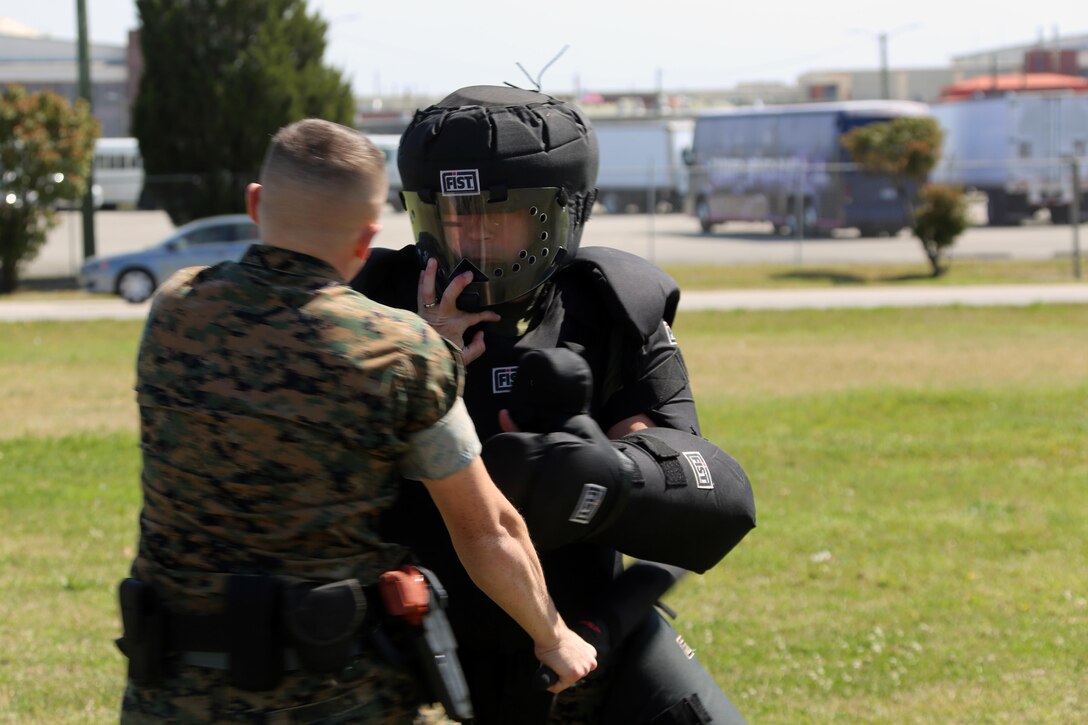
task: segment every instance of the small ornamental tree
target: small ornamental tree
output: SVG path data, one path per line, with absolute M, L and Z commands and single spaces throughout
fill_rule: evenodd
M 922 188 L 919 197 L 919 205 L 915 208 L 912 231 L 921 241 L 935 277 L 944 273 L 944 251 L 968 226 L 967 207 L 963 191 L 956 187 L 934 184 L 928 184 Z
M 940 157 L 943 134 L 935 119 L 927 117 L 900 117 L 890 121 L 872 123 L 857 127 L 842 135 L 840 141 L 855 163 L 866 171 L 888 175 L 900 180 L 897 185 L 912 222 L 912 229 L 921 241 L 934 276 L 938 276 L 947 270 L 941 266 L 942 253 L 966 227 L 966 216 L 956 217 L 955 189 L 944 188 L 930 193 L 924 185 Z M 916 222 L 915 189 L 919 189 L 920 201 L 926 208 L 927 219 L 923 227 L 929 236 L 924 238 L 919 234 Z M 932 234 L 940 228 L 939 247 Z M 937 219 L 942 214 L 952 215 L 942 220 Z M 950 237 L 946 234 L 953 229 L 957 229 Z
M 934 119 L 926 117 L 899 117 L 890 121 L 873 123 L 856 127 L 841 137 L 841 143 L 848 151 L 853 161 L 867 171 L 905 178 L 920 184 L 925 183 L 939 159 L 943 136 L 939 126 Z
M 89 105 L 81 99 L 71 105 L 64 97 L 49 91 L 28 94 L 22 86 L 8 85 L 0 94 L 0 295 L 14 291 L 18 284 L 19 265 L 34 258 L 46 238 L 47 232 L 57 224 L 54 209 L 59 201 L 79 199 L 85 193 L 95 142 L 99 133 L 99 123 L 92 115 Z

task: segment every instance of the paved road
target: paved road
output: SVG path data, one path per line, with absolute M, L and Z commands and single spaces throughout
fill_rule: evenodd
M 1038 303 L 1088 303 L 1088 284 L 1056 284 L 1052 285 L 985 285 L 954 287 L 875 287 L 840 289 L 794 290 L 689 291 L 682 294 L 680 306 L 682 310 L 732 309 L 748 309 L 847 308 L 906 307 L 952 305 L 993 305 L 1020 306 Z M 0 301 L 0 322 L 43 320 L 140 319 L 146 318 L 149 304 L 129 304 L 113 297 L 99 300 L 41 301 Z
M 661 264 L 721 264 L 776 263 L 801 266 L 848 263 L 905 263 L 927 265 L 918 241 L 906 234 L 893 238 L 839 238 L 801 241 L 772 234 L 767 224 L 726 224 L 709 235 L 700 234 L 695 220 L 682 214 L 648 215 L 597 215 L 590 220 L 583 244 L 617 247 Z M 1025 259 L 1048 259 L 1071 256 L 1074 244 L 1072 227 L 1045 223 L 1009 228 L 978 227 L 969 229 L 954 245 L 952 258 Z M 121 211 L 96 214 L 96 247 L 101 255 L 144 248 L 165 237 L 173 227 L 163 212 Z M 74 276 L 82 260 L 82 224 L 79 212 L 65 212 L 60 225 L 52 231 L 39 256 L 24 269 L 23 279 Z M 410 241 L 411 235 L 407 214 L 387 213 L 383 219 L 384 228 L 375 241 L 376 246 L 399 248 Z M 1088 224 L 1080 228 L 1083 247 L 1088 246 Z
M 906 235 L 894 238 L 841 238 L 799 241 L 774 235 L 766 226 L 731 224 L 710 235 L 699 234 L 695 220 L 680 214 L 651 216 L 601 214 L 590 222 L 584 244 L 616 247 L 663 264 L 719 264 L 778 263 L 805 266 L 841 263 L 926 263 L 918 241 Z M 681 309 L 767 309 L 947 305 L 1025 305 L 1040 302 L 1088 302 L 1088 284 L 941 287 L 878 287 L 799 290 L 689 291 L 682 295 Z M 1075 239 L 1072 228 L 1037 224 L 1011 228 L 971 228 L 957 241 L 953 257 L 1030 260 L 1070 257 Z M 112 298 L 78 301 L 22 302 L 0 301 L 0 321 L 39 319 L 143 319 L 148 305 L 131 305 Z M 96 233 L 99 253 L 106 254 L 143 248 L 168 234 L 173 227 L 163 212 L 122 211 L 96 214 Z M 73 276 L 81 259 L 81 216 L 73 212 L 62 214 L 62 224 L 52 232 L 41 254 L 24 272 L 25 279 Z M 407 214 L 387 213 L 376 246 L 399 247 L 411 238 Z M 1088 226 L 1079 229 L 1088 244 Z

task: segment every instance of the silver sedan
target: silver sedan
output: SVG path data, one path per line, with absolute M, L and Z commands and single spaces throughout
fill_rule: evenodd
M 187 267 L 212 265 L 222 261 L 238 260 L 250 245 L 259 242 L 257 227 L 247 215 L 236 214 L 210 217 L 194 221 L 177 228 L 170 236 L 150 248 L 141 251 L 105 256 L 91 257 L 84 262 L 79 273 L 80 287 L 92 293 L 115 294 L 130 302 L 137 303 L 147 300 L 161 284 L 177 271 Z

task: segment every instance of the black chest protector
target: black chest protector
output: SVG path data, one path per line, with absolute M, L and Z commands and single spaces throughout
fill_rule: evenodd
M 592 370 L 594 387 L 589 413 L 606 431 L 612 424 L 638 413 L 649 413 L 658 425 L 699 434 L 699 422 L 688 388 L 687 372 L 671 331 L 681 290 L 667 274 L 635 255 L 604 247 L 590 247 L 581 249 L 578 257 L 560 272 L 543 292 L 539 322 L 522 336 L 505 336 L 485 327 L 486 352 L 466 369 L 465 401 L 482 440 L 498 432 L 498 411 L 506 407 L 515 371 L 522 355 L 532 349 L 548 349 L 570 344 L 577 346 Z M 375 249 L 361 273 L 351 282 L 354 288 L 379 303 L 415 311 L 419 259 L 414 245 L 395 250 Z
M 606 247 L 581 248 L 578 258 L 557 274 L 543 294 L 544 315 L 522 336 L 505 336 L 485 329 L 486 352 L 467 367 L 464 399 L 482 441 L 500 432 L 497 413 L 510 405 L 510 394 L 519 360 L 527 351 L 571 344 L 579 346 L 594 375 L 590 414 L 605 430 L 618 421 L 639 413 L 650 413 L 658 424 L 698 434 L 699 427 L 685 369 L 669 330 L 679 299 L 679 289 L 668 275 L 636 256 Z M 472 584 L 456 556 L 439 513 L 422 485 L 406 484 L 384 522 L 384 538 L 412 547 L 424 564 L 436 571 L 450 593 L 448 613 L 464 649 L 494 648 L 505 652 L 532 646 L 524 632 Z M 549 588 L 560 610 L 568 616 L 583 610 L 601 596 L 622 565 L 615 551 L 598 545 L 578 543 L 540 554 Z M 414 245 L 397 250 L 375 249 L 361 273 L 352 282 L 352 287 L 381 304 L 415 311 L 420 264 Z

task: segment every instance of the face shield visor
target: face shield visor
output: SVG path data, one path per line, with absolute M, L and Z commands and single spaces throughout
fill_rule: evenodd
M 424 262 L 431 257 L 438 259 L 437 294 L 441 295 L 452 278 L 467 271 L 474 272 L 474 280 L 458 298 L 458 307 L 469 311 L 500 304 L 520 298 L 543 284 L 567 258 L 569 241 L 574 234 L 574 221 L 562 191 L 557 188 L 508 189 L 500 195 L 487 191 L 469 196 L 436 194 L 433 202 L 425 202 L 417 192 L 402 192 L 418 248 Z

